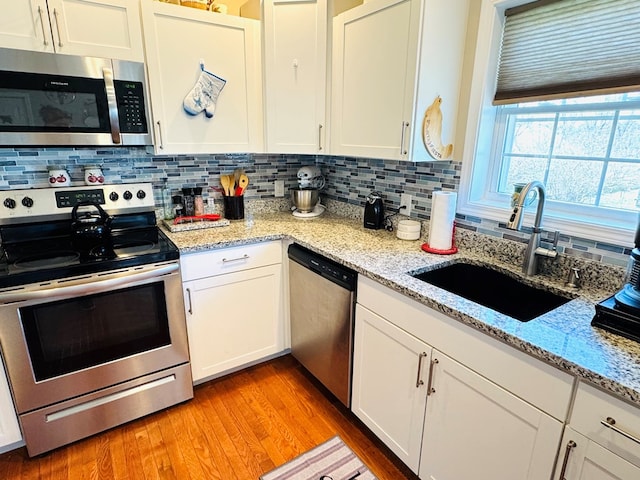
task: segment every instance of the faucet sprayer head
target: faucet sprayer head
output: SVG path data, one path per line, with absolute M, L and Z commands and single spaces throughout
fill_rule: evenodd
M 540 181 L 533 181 L 526 184 L 519 193 L 510 217 L 507 222 L 506 227 L 513 230 L 521 230 L 526 199 L 532 189 L 537 190 L 538 204 L 538 208 L 536 214 L 536 218 L 534 226 L 534 230 L 540 228 L 542 213 L 544 207 L 545 197 L 545 187 Z

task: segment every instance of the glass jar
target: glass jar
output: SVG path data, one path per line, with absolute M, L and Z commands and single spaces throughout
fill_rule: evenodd
M 202 195 L 202 187 L 196 187 L 193 189 L 194 199 L 194 212 L 196 216 L 204 215 L 204 201 Z
M 187 216 L 194 216 L 195 214 L 194 196 L 193 192 L 193 188 L 182 188 L 183 197 L 184 215 Z

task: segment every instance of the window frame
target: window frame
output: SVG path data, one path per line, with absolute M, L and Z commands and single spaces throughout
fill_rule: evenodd
M 505 9 L 531 2 L 531 0 L 482 0 L 480 15 L 465 139 L 457 213 L 505 223 L 511 213 L 509 195 L 496 193 L 492 180 L 499 178 L 500 161 L 491 157 L 491 152 L 503 150 L 496 143 L 505 140 L 494 135 L 498 109 L 493 104 L 496 81 L 496 74 Z M 577 211 L 585 209 L 547 200 L 542 228 L 549 231 L 559 230 L 563 234 L 615 245 L 627 246 L 633 243 L 634 233 L 638 223 L 638 213 L 592 207 L 587 214 L 579 215 Z M 535 210 L 531 209 L 525 214 L 523 226 L 532 226 Z M 617 217 L 611 225 L 612 217 Z

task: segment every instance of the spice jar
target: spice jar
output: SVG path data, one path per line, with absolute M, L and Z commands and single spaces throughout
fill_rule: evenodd
M 194 216 L 195 214 L 194 196 L 193 192 L 193 188 L 182 188 L 183 197 L 184 215 L 187 216 Z
M 193 188 L 194 200 L 194 211 L 196 216 L 203 215 L 204 213 L 204 203 L 202 195 L 202 188 L 200 187 Z
M 178 195 L 176 195 L 172 197 L 173 208 L 174 212 L 174 216 L 175 218 L 179 217 L 184 216 L 184 211 L 183 200 L 182 196 Z

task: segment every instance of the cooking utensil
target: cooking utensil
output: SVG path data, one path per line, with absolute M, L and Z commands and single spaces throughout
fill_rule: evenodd
M 244 174 L 240 174 L 237 184 L 236 191 L 236 195 L 243 195 L 246 188 L 247 188 L 249 181 L 248 177 Z
M 220 174 L 220 182 L 222 187 L 223 187 L 225 195 L 228 196 L 230 195 L 231 181 L 228 175 L 224 174 Z
M 215 221 L 220 220 L 221 216 L 217 214 L 203 214 L 205 215 L 191 216 L 181 216 L 174 219 L 173 224 L 175 225 L 183 223 L 191 222 L 204 221 Z

